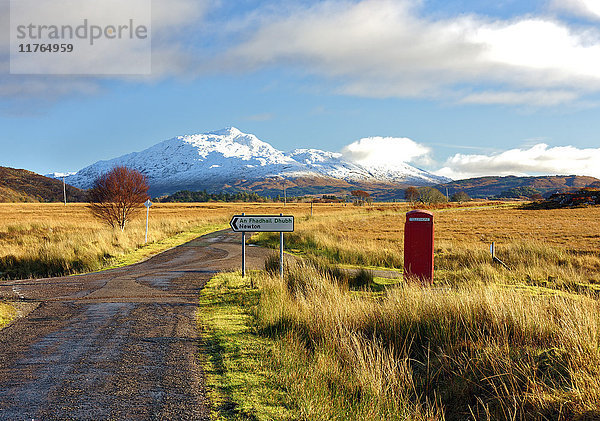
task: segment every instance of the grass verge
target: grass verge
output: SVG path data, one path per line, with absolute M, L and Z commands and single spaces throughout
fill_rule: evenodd
M 109 241 L 113 249 L 95 246 L 96 241 L 88 241 L 90 247 L 84 246 L 85 240 L 77 238 L 72 245 L 66 248 L 49 242 L 42 243 L 42 249 L 33 251 L 20 256 L 16 255 L 0 256 L 0 279 L 23 279 L 39 277 L 51 277 L 73 275 L 125 266 L 139 262 L 156 254 L 185 243 L 195 238 L 228 227 L 222 223 L 200 223 L 196 225 L 188 225 L 178 229 L 164 230 L 157 240 L 145 244 L 131 240 L 131 235 L 128 231 L 124 232 L 114 230 Z
M 205 383 L 212 406 L 212 418 L 225 420 L 250 419 L 266 420 L 275 419 L 295 419 L 289 408 L 288 396 L 280 389 L 275 378 L 275 368 L 270 364 L 273 340 L 256 334 L 254 312 L 258 304 L 260 291 L 250 286 L 255 273 L 243 279 L 239 273 L 224 273 L 213 277 L 207 284 L 201 293 L 198 317 L 198 326 L 204 341 L 204 351 L 201 356 L 206 377 Z
M 382 294 L 363 290 L 359 293 L 310 262 L 288 264 L 283 282 L 276 274 L 256 273 L 244 280 L 237 274 L 221 274 L 211 281 L 202 295 L 199 323 L 207 339 L 205 368 L 215 419 L 378 420 L 383 419 L 437 420 L 494 419 L 597 419 L 600 415 L 600 340 L 597 332 L 600 325 L 598 301 L 588 295 L 536 294 L 529 290 L 512 290 L 500 285 L 472 285 L 440 290 L 410 286 L 385 288 Z
M 10 304 L 4 302 L 0 302 L 0 330 L 9 323 L 16 317 L 17 313 L 16 309 Z

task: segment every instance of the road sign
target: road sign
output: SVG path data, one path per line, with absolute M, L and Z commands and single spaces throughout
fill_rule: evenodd
M 148 199 L 144 204 L 144 206 L 148 208 L 152 206 L 153 203 Z
M 294 216 L 254 215 L 234 215 L 230 221 L 230 225 L 234 232 L 294 232 Z
M 280 274 L 283 279 L 283 270 L 284 232 L 294 232 L 294 217 L 289 215 L 284 216 L 283 214 L 278 215 L 243 215 L 234 215 L 230 221 L 230 225 L 233 231 L 242 233 L 242 277 L 245 277 L 245 245 L 246 241 L 245 236 L 245 232 L 280 232 Z

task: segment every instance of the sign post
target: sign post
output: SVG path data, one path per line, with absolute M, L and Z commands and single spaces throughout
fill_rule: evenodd
M 242 277 L 245 277 L 245 271 L 246 267 L 245 260 L 245 250 L 246 240 L 245 236 L 246 232 L 244 231 L 242 231 L 242 257 Z M 246 214 L 242 213 L 242 217 L 243 216 Z
M 149 213 L 149 209 L 152 205 L 152 202 L 148 199 L 144 204 L 144 205 L 147 209 L 147 213 L 146 228 L 145 239 L 145 243 L 147 243 L 148 239 L 148 229 Z
M 280 231 L 280 276 L 282 280 L 283 278 L 284 264 L 284 233 Z M 281 217 L 284 214 L 280 214 Z
M 280 214 L 279 216 L 273 215 L 247 215 L 243 214 L 233 216 L 230 222 L 230 226 L 234 232 L 242 232 L 242 277 L 245 277 L 245 232 L 280 232 L 280 274 L 283 278 L 283 268 L 284 232 L 294 232 L 294 216 Z

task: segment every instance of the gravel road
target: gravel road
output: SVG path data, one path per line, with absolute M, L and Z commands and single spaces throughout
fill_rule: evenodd
M 209 408 L 203 384 L 203 374 L 197 358 L 201 343 L 196 328 L 197 301 L 199 292 L 209 279 L 219 271 L 241 269 L 241 235 L 226 231 L 220 231 L 197 239 L 132 266 L 84 275 L 58 278 L 16 281 L 0 281 L 0 298 L 29 302 L 33 311 L 0 332 L 0 420 L 125 419 L 129 420 L 156 419 L 209 419 Z M 247 268 L 261 268 L 268 250 L 246 246 Z

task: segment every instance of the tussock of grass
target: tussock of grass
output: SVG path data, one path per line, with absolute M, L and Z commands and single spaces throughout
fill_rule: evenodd
M 377 292 L 362 287 L 358 292 L 346 282 L 340 282 L 340 264 L 401 267 L 401 262 L 385 258 L 387 251 L 401 259 L 403 213 L 384 209 L 341 216 L 316 216 L 297 225 L 297 232 L 286 237 L 286 246 L 304 257 L 302 263 L 287 266 L 284 281 L 280 280 L 276 256 L 269 265 L 277 269 L 254 280 L 261 293 L 253 319 L 248 319 L 259 338 L 267 340 L 272 352 L 263 365 L 271 370 L 276 387 L 286 391 L 294 419 L 368 419 L 442 419 L 453 420 L 476 419 L 550 419 L 555 420 L 600 419 L 600 310 L 597 298 L 600 290 L 600 256 L 593 246 L 597 235 L 599 209 L 593 209 L 584 215 L 566 211 L 539 213 L 510 209 L 444 210 L 436 213 L 435 281 L 444 288 L 424 288 L 408 285 L 380 285 Z M 509 271 L 491 261 L 489 242 L 497 241 L 497 255 L 510 267 Z M 258 238 L 262 244 L 278 246 L 278 237 L 262 233 Z
M 0 302 L 0 329 L 1 329 L 15 318 L 17 314 L 17 312 L 15 308 L 9 304 L 4 302 Z
M 310 267 L 315 269 L 321 274 L 347 287 L 358 290 L 373 287 L 375 287 L 373 271 L 365 268 L 344 268 L 339 265 L 332 264 L 322 257 L 312 256 L 307 256 L 305 260 L 308 262 Z M 280 258 L 279 254 L 273 253 L 266 257 L 264 265 L 267 273 L 273 276 L 280 274 Z M 288 269 L 288 284 L 293 284 L 300 288 L 304 281 L 302 275 L 298 278 L 290 274 Z M 284 270 L 289 268 L 289 260 L 284 259 Z M 297 270 L 292 272 L 301 275 Z
M 263 279 L 258 317 L 259 332 L 278 340 L 277 357 L 284 383 L 298 400 L 306 419 L 382 419 L 387 418 L 434 419 L 464 419 L 474 416 L 478 419 L 529 419 L 545 417 L 549 419 L 572 419 L 600 416 L 599 351 L 598 330 L 600 326 L 599 305 L 595 300 L 582 296 L 576 299 L 559 296 L 536 296 L 490 286 L 477 286 L 442 292 L 414 287 L 389 289 L 382 299 L 356 295 L 313 270 L 302 267 L 292 270 L 284 282 L 273 276 Z M 297 279 L 290 283 L 290 278 L 304 276 L 303 288 L 296 288 Z

